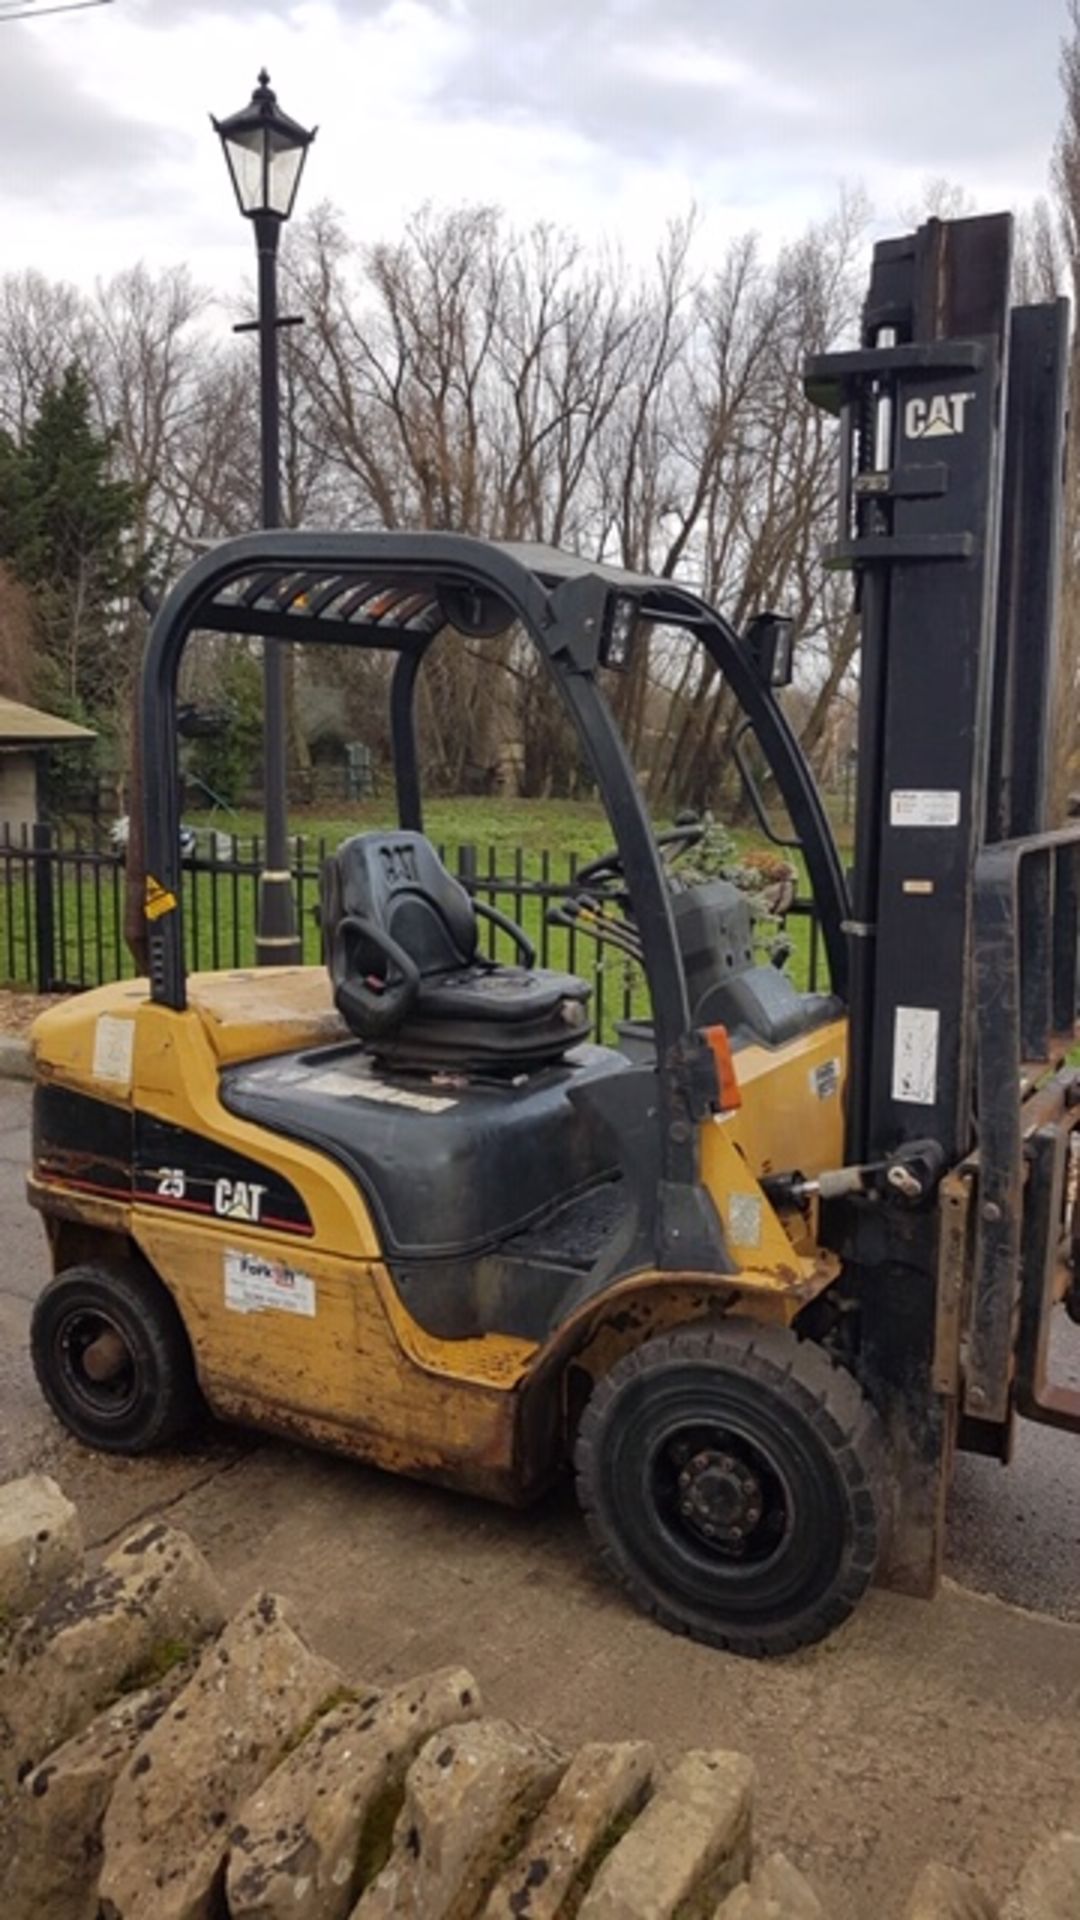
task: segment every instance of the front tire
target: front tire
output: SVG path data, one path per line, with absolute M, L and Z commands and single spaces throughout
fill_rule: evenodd
M 849 1615 L 872 1581 L 884 1547 L 889 1505 L 884 1439 L 875 1412 L 852 1377 L 832 1364 L 822 1350 L 786 1331 L 733 1319 L 711 1329 L 679 1328 L 625 1355 L 595 1387 L 581 1420 L 575 1453 L 578 1496 L 600 1556 L 640 1606 L 669 1628 L 721 1648 L 756 1657 L 792 1651 L 822 1638 Z
M 175 1303 L 155 1275 L 139 1268 L 88 1264 L 64 1270 L 49 1282 L 35 1304 L 31 1325 L 31 1355 L 39 1385 L 54 1414 L 84 1444 L 103 1451 L 131 1454 L 147 1452 L 177 1438 L 192 1421 L 201 1405 L 189 1341 Z

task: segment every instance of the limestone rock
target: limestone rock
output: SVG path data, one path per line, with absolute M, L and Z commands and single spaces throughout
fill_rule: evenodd
M 504 1864 L 564 1771 L 565 1761 L 546 1740 L 504 1722 L 482 1721 L 436 1735 L 427 1742 L 407 1774 L 404 1804 L 394 1832 L 394 1849 L 386 1866 L 355 1907 L 353 1920 L 472 1920 Z
M 240 1803 L 261 1783 L 321 1709 L 339 1697 L 343 1689 L 341 1675 L 331 1663 L 313 1654 L 290 1623 L 283 1601 L 265 1593 L 257 1596 L 230 1622 L 215 1645 L 205 1651 L 194 1674 L 136 1750 L 119 1777 L 103 1824 L 104 1860 L 100 1884 L 104 1909 L 119 1920 L 208 1920 L 219 1913 L 229 1830 Z
M 384 1693 L 368 1693 L 327 1713 L 254 1795 L 239 1807 L 231 1830 L 227 1882 L 228 1907 L 235 1920 L 346 1920 L 363 1886 L 386 1862 L 407 1768 L 423 1744 L 441 1728 L 476 1717 L 480 1710 L 479 1689 L 467 1670 L 447 1668 Z
M 714 1920 L 825 1920 L 824 1909 L 806 1880 L 782 1853 L 772 1853 L 754 1870 L 751 1880 L 738 1887 L 722 1902 Z
M 914 1888 L 910 1903 L 905 1912 L 905 1920 L 998 1920 L 998 1909 L 971 1876 L 932 1861 L 921 1872 Z
M 484 1911 L 484 1920 L 561 1920 L 600 1860 L 644 1803 L 653 1773 L 653 1750 L 646 1742 L 586 1746 L 579 1751 L 531 1831 L 520 1855 L 499 1881 Z
M 1 1879 L 2 1910 L 9 1917 L 48 1915 L 49 1920 L 97 1920 L 102 1821 L 115 1780 L 138 1743 L 158 1719 L 185 1677 L 179 1668 L 162 1685 L 130 1695 L 97 1717 L 85 1730 L 53 1752 L 23 1781 L 17 1800 L 15 1845 L 7 1876 Z
M 50 1477 L 36 1473 L 0 1485 L 0 1638 L 19 1616 L 40 1602 L 59 1580 L 80 1568 L 82 1557 L 82 1536 L 76 1509 Z
M 1053 1837 L 1033 1853 L 1022 1873 L 1015 1893 L 1005 1910 L 1005 1920 L 1075 1920 L 1080 1913 L 1080 1833 L 1062 1832 Z
M 187 1536 L 158 1522 L 133 1534 L 105 1560 L 98 1573 L 63 1582 L 17 1627 L 0 1670 L 0 1793 L 80 1729 L 125 1688 L 147 1683 L 220 1626 L 224 1613 L 221 1590 L 205 1560 Z
M 750 1865 L 752 1804 L 756 1776 L 751 1762 L 743 1755 L 722 1751 L 690 1752 L 672 1769 L 642 1813 L 605 1861 L 580 1907 L 580 1920 L 687 1920 L 707 1920 L 720 1898 L 746 1878 Z

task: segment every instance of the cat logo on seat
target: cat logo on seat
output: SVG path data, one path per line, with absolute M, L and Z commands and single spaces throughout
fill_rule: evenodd
M 416 856 L 413 848 L 406 844 L 397 844 L 385 843 L 378 849 L 385 877 L 391 887 L 415 883 L 418 877 Z
M 227 1178 L 219 1178 L 214 1185 L 214 1212 L 220 1217 L 252 1223 L 259 1223 L 263 1198 L 268 1187 L 243 1180 L 234 1181 Z

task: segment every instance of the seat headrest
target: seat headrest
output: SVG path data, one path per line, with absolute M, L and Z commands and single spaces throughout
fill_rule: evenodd
M 408 953 L 421 975 L 471 963 L 476 951 L 476 915 L 466 889 L 447 871 L 430 842 L 418 831 L 366 832 L 347 839 L 327 863 L 323 888 L 324 928 L 328 951 L 332 951 L 335 927 L 343 920 L 356 919 L 380 928 Z M 352 956 L 377 973 L 384 971 L 377 954 Z

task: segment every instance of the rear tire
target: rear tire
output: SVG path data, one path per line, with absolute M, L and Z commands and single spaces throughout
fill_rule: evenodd
M 175 1439 L 191 1424 L 201 1405 L 189 1340 L 174 1301 L 154 1275 L 145 1269 L 87 1264 L 64 1270 L 50 1281 L 35 1303 L 31 1325 L 31 1354 L 39 1386 L 56 1417 L 84 1444 L 104 1451 L 131 1454 L 144 1453 Z
M 708 1330 L 680 1328 L 625 1355 L 596 1386 L 582 1417 L 575 1452 L 578 1497 L 600 1556 L 641 1607 L 668 1628 L 712 1645 L 754 1657 L 788 1652 L 822 1638 L 849 1615 L 872 1581 L 883 1551 L 890 1503 L 884 1439 L 876 1414 L 852 1376 L 832 1364 L 822 1350 L 788 1332 L 737 1319 Z

